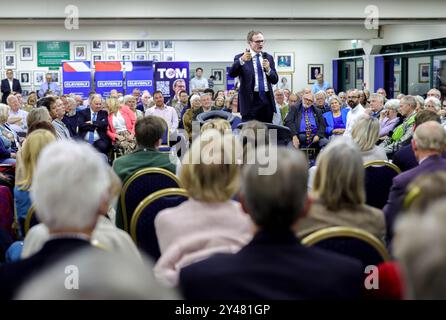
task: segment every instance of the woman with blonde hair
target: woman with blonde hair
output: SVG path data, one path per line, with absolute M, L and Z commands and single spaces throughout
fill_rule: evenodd
M 303 237 L 323 228 L 335 226 L 345 226 L 358 228 L 369 232 L 384 242 L 386 229 L 384 215 L 382 211 L 367 205 L 364 180 L 365 172 L 360 151 L 356 144 L 347 137 L 339 137 L 329 144 L 320 153 L 317 160 L 317 167 L 314 179 L 312 194 L 314 201 L 307 216 L 299 222 L 297 235 Z
M 155 269 L 155 275 L 172 285 L 176 284 L 178 272 L 181 267 L 206 257 L 215 252 L 232 252 L 239 249 L 250 239 L 252 225 L 249 218 L 243 211 L 239 203 L 231 200 L 238 191 L 240 186 L 240 167 L 237 163 L 237 149 L 238 141 L 231 135 L 221 135 L 216 129 L 209 129 L 194 141 L 184 157 L 180 178 L 190 198 L 177 207 L 164 210 L 159 213 L 155 220 L 155 227 L 160 249 L 162 255 Z
M 356 122 L 352 130 L 352 138 L 356 143 L 360 150 L 362 158 L 364 163 L 372 161 L 381 160 L 388 160 L 385 150 L 382 147 L 375 145 L 379 138 L 380 126 L 378 119 L 369 116 L 365 116 Z
M 212 119 L 210 120 L 205 122 L 201 128 L 201 133 L 205 132 L 205 131 L 210 129 L 214 129 L 221 133 L 221 134 L 225 134 L 227 132 L 232 133 L 231 126 L 231 125 L 227 120 L 221 119 Z
M 14 190 L 14 197 L 16 212 L 16 218 L 19 224 L 23 236 L 24 232 L 24 223 L 28 211 L 31 206 L 31 201 L 29 193 L 32 183 L 33 173 L 39 156 L 42 150 L 48 145 L 56 140 L 56 136 L 49 131 L 48 130 L 38 129 L 29 134 L 22 148 L 20 161 L 23 172 L 23 179 L 17 181 Z
M 122 155 L 124 155 L 133 152 L 136 148 L 135 130 L 136 118 L 135 114 L 127 105 L 120 105 L 117 99 L 110 98 L 105 101 L 109 112 L 108 119 L 108 124 L 107 135 L 111 138 L 112 144 L 116 146 Z

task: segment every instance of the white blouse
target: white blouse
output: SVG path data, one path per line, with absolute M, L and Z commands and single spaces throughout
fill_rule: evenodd
M 122 116 L 121 112 L 119 111 L 114 114 L 113 115 L 113 125 L 117 133 L 125 131 L 127 131 L 125 120 Z

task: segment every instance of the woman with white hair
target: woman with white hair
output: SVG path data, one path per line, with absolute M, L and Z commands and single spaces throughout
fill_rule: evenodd
M 132 95 L 125 95 L 123 100 L 124 104 L 125 105 L 130 108 L 131 111 L 133 111 L 137 120 L 143 118 L 144 116 L 143 112 L 142 111 L 137 109 L 137 102 L 136 98 Z
M 335 226 L 345 226 L 358 228 L 369 232 L 384 242 L 386 232 L 384 215 L 381 210 L 366 205 L 366 200 L 363 162 L 359 148 L 347 137 L 339 137 L 325 147 L 318 156 L 316 173 L 314 179 L 312 194 L 314 201 L 307 216 L 302 219 L 298 225 L 298 236 L 303 237 L 323 228 Z
M 379 138 L 380 125 L 378 120 L 370 116 L 365 116 L 356 122 L 352 130 L 352 138 L 356 143 L 360 149 L 362 158 L 364 163 L 371 161 L 382 160 L 388 160 L 385 150 L 382 147 L 375 145 Z
M 181 171 L 180 178 L 190 198 L 177 207 L 166 209 L 160 212 L 155 219 L 155 227 L 160 249 L 162 255 L 155 268 L 155 275 L 170 285 L 176 284 L 180 268 L 197 261 L 217 252 L 234 252 L 250 240 L 252 225 L 248 216 L 242 210 L 240 203 L 231 200 L 239 190 L 240 176 L 240 168 L 238 161 L 237 150 L 241 151 L 241 147 L 233 135 L 223 135 L 215 129 L 209 129 L 193 142 L 191 148 L 184 157 Z M 210 152 L 201 152 L 206 149 Z
M 442 105 L 440 100 L 435 97 L 429 97 L 425 100 L 424 109 L 432 111 L 438 114 L 439 114 L 442 108 Z
M 379 138 L 382 138 L 388 135 L 396 126 L 399 122 L 398 112 L 400 105 L 400 100 L 396 99 L 390 99 L 385 103 L 384 108 L 379 118 L 380 125 Z
M 192 122 L 196 120 L 197 115 L 198 115 L 201 108 L 201 99 L 199 95 L 195 94 L 190 97 L 190 103 L 191 107 L 185 111 L 185 112 L 182 119 L 183 125 L 188 137 L 189 141 L 192 141 Z
M 109 112 L 107 134 L 110 138 L 113 144 L 119 151 L 120 155 L 124 155 L 133 152 L 136 148 L 135 128 L 136 120 L 135 113 L 130 108 L 125 105 L 120 105 L 117 99 L 110 98 L 105 101 Z

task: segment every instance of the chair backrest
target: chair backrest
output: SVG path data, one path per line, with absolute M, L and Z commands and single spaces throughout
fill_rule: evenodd
M 24 235 L 25 237 L 29 230 L 29 229 L 35 225 L 37 225 L 39 222 L 35 213 L 35 209 L 34 206 L 31 206 L 28 211 L 27 214 L 24 225 Z
M 365 266 L 370 265 L 377 265 L 380 263 L 390 260 L 390 256 L 388 253 L 384 244 L 374 236 L 368 232 L 360 229 L 348 227 L 329 227 L 317 231 L 302 239 L 302 244 L 306 246 L 316 246 L 316 247 L 332 251 L 355 258 L 361 261 Z
M 212 110 L 210 111 L 201 113 L 197 115 L 197 121 L 199 121 L 201 126 L 202 125 L 207 121 L 213 119 L 222 119 L 226 120 L 230 123 L 232 123 L 235 117 L 229 112 L 221 110 Z
M 177 206 L 189 198 L 188 197 L 186 190 L 179 188 L 167 188 L 169 189 L 160 190 L 146 197 L 137 207 L 131 221 L 131 235 L 136 245 L 142 249 L 152 257 L 156 261 L 161 255 L 155 228 L 154 222 L 157 215 L 161 210 Z
M 12 230 L 12 226 L 14 219 L 14 203 L 12 194 L 9 188 L 5 186 L 0 186 L 0 228 L 4 230 L 11 236 L 13 235 Z
M 276 125 L 271 123 L 264 123 L 267 127 L 269 131 L 272 130 L 276 130 L 277 134 L 277 145 L 285 145 L 285 146 L 292 140 L 291 131 L 288 127 L 280 125 Z M 240 123 L 239 123 L 237 127 L 238 129 L 242 129 L 243 125 L 246 123 L 242 122 Z
M 178 178 L 168 170 L 160 168 L 145 168 L 140 170 L 139 170 L 127 179 L 121 191 L 120 199 L 122 219 L 125 231 L 129 232 L 129 225 L 133 214 L 136 208 L 145 197 L 157 191 L 168 188 L 178 188 L 182 186 Z
M 393 178 L 398 175 L 401 171 L 396 165 L 388 161 L 372 161 L 364 164 L 365 172 L 365 181 L 366 199 L 366 203 L 371 206 L 381 209 L 384 207 L 387 201 Z

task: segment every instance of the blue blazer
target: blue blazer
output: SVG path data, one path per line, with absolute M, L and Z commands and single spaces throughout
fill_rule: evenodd
M 239 110 L 242 116 L 244 116 L 248 114 L 253 101 L 253 97 L 255 81 L 255 77 L 254 68 L 252 60 L 244 63 L 243 66 L 240 63 L 240 57 L 244 54 L 239 54 L 234 57 L 234 62 L 229 71 L 229 75 L 232 77 L 239 77 L 240 81 L 239 100 L 238 99 Z M 270 74 L 266 76 L 268 88 L 268 92 L 270 96 L 271 106 L 274 112 L 276 112 L 272 85 L 277 83 L 279 78 L 276 71 L 275 66 L 274 60 L 272 56 L 266 53 L 266 57 L 270 64 L 271 69 Z
M 324 113 L 323 116 L 325 118 L 326 126 L 326 132 L 327 136 L 331 136 L 334 128 L 334 122 L 332 110 L 328 112 Z M 346 108 L 342 108 L 341 111 L 341 115 L 344 125 L 346 125 L 347 121 L 347 115 L 350 110 L 351 109 Z

